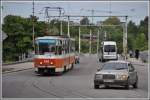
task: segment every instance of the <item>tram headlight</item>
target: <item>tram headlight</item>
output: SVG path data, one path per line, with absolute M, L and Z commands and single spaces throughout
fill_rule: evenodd
M 53 65 L 54 64 L 51 60 L 50 64 Z
M 41 61 L 40 64 L 43 64 Z

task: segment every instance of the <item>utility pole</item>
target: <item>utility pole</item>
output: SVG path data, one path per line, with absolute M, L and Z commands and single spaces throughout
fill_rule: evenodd
M 60 22 L 61 25 L 60 26 L 60 35 L 62 35 L 62 19 Z
M 34 0 L 33 0 L 33 4 L 32 2 L 33 6 L 33 9 L 32 7 L 33 12 L 31 13 L 33 13 L 32 20 L 33 21 L 32 24 L 32 39 L 33 45 L 32 43 L 33 47 L 35 53 L 35 42 L 34 44 L 35 40 L 35 36 L 34 23 L 35 19 L 34 21 Z
M 105 30 L 104 35 L 104 39 L 106 42 L 107 38 L 107 34 Z
M 89 54 L 91 54 L 91 43 L 92 37 L 91 39 L 92 33 L 91 28 L 90 30 L 90 45 L 89 50 Z
M 59 11 L 60 21 L 60 35 L 62 35 L 62 19 L 61 21 L 62 12 L 63 8 L 58 7 Z M 64 12 L 63 13 L 64 15 Z
M 97 57 L 99 53 L 99 41 L 100 43 L 99 37 L 100 39 L 99 34 L 99 30 L 98 28 L 97 37 Z
M 125 18 L 124 28 L 123 37 L 123 50 L 124 58 L 126 61 L 127 57 L 127 15 Z
M 112 14 L 111 7 L 111 0 L 110 0 L 109 5 L 109 15 L 111 18 L 111 12 Z
M 93 23 L 93 22 L 94 10 L 93 9 L 91 10 L 92 14 L 92 25 Z
M 125 20 L 126 20 L 125 27 L 125 59 L 127 59 L 127 19 L 128 17 L 126 15 Z
M 68 36 L 70 39 L 70 17 L 68 15 Z
M 81 32 L 80 34 L 81 30 L 80 32 L 80 25 L 79 28 L 79 53 L 80 55 L 81 47 Z
M 91 35 L 92 37 L 92 32 L 90 28 L 90 45 L 89 50 L 89 54 L 91 54 L 91 49 L 92 39 Z M 92 16 L 92 25 L 93 23 L 94 10 L 92 8 L 91 12 Z
M 54 17 L 54 16 L 50 16 L 49 13 L 49 11 L 58 11 L 59 13 L 59 15 L 57 15 L 58 18 L 60 18 L 64 16 L 65 10 L 63 8 L 59 7 L 47 7 L 49 6 L 43 8 L 45 8 L 45 17 L 48 24 L 50 23 L 50 17 Z M 62 34 L 62 21 L 60 21 L 60 29 L 59 34 L 63 35 Z M 63 12 L 62 13 L 62 11 L 63 11 Z M 55 16 L 55 17 L 56 17 L 57 16 Z

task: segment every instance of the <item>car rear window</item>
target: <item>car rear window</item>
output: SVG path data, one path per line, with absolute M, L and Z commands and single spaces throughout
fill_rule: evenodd
M 105 45 L 104 48 L 104 52 L 116 52 L 115 49 L 115 45 Z

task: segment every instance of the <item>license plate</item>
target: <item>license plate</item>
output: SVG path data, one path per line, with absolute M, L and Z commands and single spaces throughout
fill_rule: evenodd
M 104 80 L 104 82 L 114 82 L 114 80 Z

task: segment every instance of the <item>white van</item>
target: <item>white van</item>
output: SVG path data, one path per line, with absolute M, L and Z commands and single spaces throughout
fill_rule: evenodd
M 99 61 L 103 61 L 102 62 L 104 61 L 111 60 L 117 60 L 118 58 L 117 50 L 117 46 L 115 41 L 105 41 L 101 42 L 101 45 L 99 55 Z

